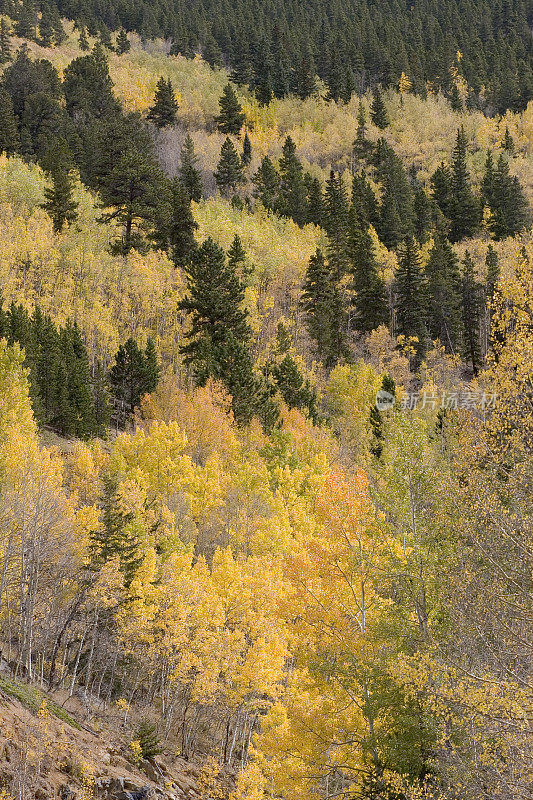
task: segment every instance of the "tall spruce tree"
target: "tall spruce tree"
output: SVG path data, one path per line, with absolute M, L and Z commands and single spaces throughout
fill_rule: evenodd
M 88 52 L 90 49 L 90 47 L 87 36 L 87 30 L 85 25 L 81 25 L 79 31 L 79 47 L 82 52 Z
M 463 263 L 462 286 L 462 305 L 464 338 L 463 343 L 463 354 L 466 360 L 469 361 L 474 375 L 478 373 L 481 363 L 480 331 L 483 308 L 483 299 L 482 286 L 475 280 L 474 264 L 468 251 L 466 251 Z
M 277 207 L 278 195 L 280 184 L 280 177 L 270 158 L 266 155 L 262 160 L 261 164 L 259 168 L 252 178 L 255 188 L 253 194 L 262 204 L 268 210 L 273 210 Z
M 237 342 L 247 343 L 250 336 L 250 329 L 247 320 L 247 313 L 243 306 L 244 298 L 244 286 L 238 277 L 234 268 L 227 263 L 224 251 L 209 237 L 197 251 L 190 264 L 186 267 L 188 290 L 186 298 L 180 303 L 180 307 L 191 315 L 191 329 L 188 342 L 182 348 L 186 364 L 191 365 L 198 382 L 202 383 L 218 371 L 216 360 L 218 350 L 225 342 L 230 331 Z
M 245 116 L 242 111 L 242 107 L 237 98 L 235 91 L 229 82 L 225 87 L 219 102 L 220 109 L 219 114 L 216 118 L 217 127 L 223 133 L 231 135 L 238 135 L 245 120 Z
M 130 51 L 131 45 L 125 30 L 121 28 L 117 36 L 115 49 L 118 55 L 122 55 Z
M 382 130 L 390 125 L 390 120 L 379 86 L 374 91 L 371 106 L 371 119 L 375 126 Z
M 439 339 L 447 352 L 455 354 L 461 351 L 462 337 L 461 289 L 461 278 L 458 259 L 447 238 L 444 230 L 440 226 L 435 233 L 434 242 L 426 267 L 428 300 L 428 329 L 432 339 Z
M 0 152 L 11 156 L 19 150 L 19 138 L 17 122 L 13 107 L 13 103 L 11 97 L 5 89 L 0 88 Z
M 248 166 L 250 164 L 252 156 L 252 148 L 250 139 L 247 131 L 246 131 L 243 142 L 243 148 L 242 155 L 241 159 L 244 166 Z
M 374 251 L 373 243 L 367 228 L 362 226 L 353 236 L 350 251 L 350 268 L 353 278 L 353 288 L 355 292 L 354 313 L 352 320 L 352 325 L 357 331 L 369 332 L 383 324 L 387 324 L 389 316 L 385 284 L 379 273 Z
M 153 122 L 159 128 L 175 124 L 177 115 L 178 107 L 170 77 L 167 81 L 161 76 L 158 81 L 153 104 L 150 108 L 147 115 L 147 119 Z
M 225 140 L 222 146 L 219 161 L 214 175 L 216 183 L 223 196 L 228 197 L 231 193 L 236 191 L 239 185 L 243 184 L 245 180 L 243 173 L 243 164 L 232 141 L 228 136 Z
M 168 200 L 158 206 L 158 220 L 154 237 L 156 244 L 164 250 L 168 251 L 173 262 L 176 267 L 181 267 L 189 262 L 196 246 L 194 234 L 198 226 L 192 213 L 190 200 L 188 192 L 182 181 L 176 177 L 171 181 L 168 191 Z
M 349 208 L 347 192 L 341 173 L 334 173 L 332 169 L 326 185 L 324 201 L 323 226 L 328 236 L 328 263 L 339 281 L 346 272 L 348 260 L 347 248 L 348 226 L 348 212 Z
M 325 260 L 322 251 L 318 250 L 310 259 L 302 292 L 301 303 L 306 315 L 306 325 L 310 338 L 314 341 L 317 355 L 326 369 L 332 369 L 340 360 L 349 358 L 349 351 L 346 341 L 346 314 L 335 278 Z
M 451 222 L 450 233 L 450 241 L 457 242 L 466 237 L 472 237 L 479 228 L 481 220 L 481 205 L 471 188 L 466 161 L 467 141 L 463 126 L 457 132 L 456 142 L 452 156 L 451 179 L 451 195 L 448 214 Z
M 317 177 L 313 177 L 307 173 L 304 178 L 307 196 L 306 201 L 306 216 L 307 222 L 320 226 L 324 226 L 324 200 L 321 182 Z
M 356 167 L 362 162 L 366 164 L 372 152 L 372 144 L 367 138 L 367 115 L 362 101 L 360 101 L 358 110 L 356 136 L 353 145 L 353 155 Z
M 7 21 L 2 17 L 0 20 L 0 64 L 4 64 L 10 61 L 12 56 L 11 53 L 11 43 L 10 30 Z
M 66 222 L 71 223 L 77 219 L 78 202 L 74 200 L 73 194 L 74 182 L 71 171 L 71 155 L 66 142 L 62 139 L 58 139 L 47 153 L 47 161 L 49 165 L 49 171 L 52 187 L 44 187 L 45 201 L 42 206 L 52 219 L 54 231 L 60 234 Z
M 90 565 L 93 570 L 98 569 L 112 558 L 119 557 L 120 567 L 124 575 L 126 587 L 129 586 L 142 562 L 142 549 L 138 529 L 135 524 L 134 512 L 124 512 L 119 493 L 119 480 L 117 475 L 107 475 L 103 477 L 103 493 L 99 503 L 102 509 L 102 525 L 91 533 L 89 545 Z
M 124 151 L 116 164 L 108 175 L 103 177 L 100 187 L 101 204 L 105 211 L 102 218 L 105 221 L 115 220 L 123 226 L 123 236 L 112 245 L 113 253 L 126 255 L 134 248 L 141 250 L 146 249 L 146 243 L 142 233 L 151 233 L 155 223 L 165 180 L 161 171 L 151 160 L 139 152 L 130 149 Z
M 410 337 L 415 337 L 419 340 L 415 347 L 416 353 L 414 366 L 418 366 L 425 352 L 427 334 L 426 319 L 426 311 L 427 297 L 424 277 L 421 267 L 421 261 L 419 251 L 412 237 L 407 237 L 398 253 L 398 266 L 394 283 L 395 305 L 395 334 Z
M 515 235 L 529 225 L 531 221 L 531 215 L 528 202 L 517 178 L 509 174 L 508 162 L 504 156 L 500 156 L 495 170 L 490 152 L 485 167 L 485 173 L 482 185 L 483 199 L 490 210 L 490 214 L 487 225 L 496 240 Z
M 282 216 L 291 217 L 300 227 L 306 223 L 306 192 L 302 166 L 296 154 L 296 148 L 292 139 L 289 135 L 284 143 L 281 157 L 279 163 L 279 184 L 278 195 L 275 210 Z
M 115 361 L 109 373 L 109 380 L 115 399 L 123 405 L 126 414 L 132 414 L 139 405 L 143 396 L 155 390 L 159 375 L 153 343 L 149 342 L 144 352 L 131 337 L 120 347 L 115 356 Z
M 180 179 L 191 201 L 199 202 L 203 195 L 203 188 L 201 174 L 198 168 L 198 158 L 195 153 L 193 140 L 189 134 L 186 135 L 180 154 L 180 163 L 178 173 Z

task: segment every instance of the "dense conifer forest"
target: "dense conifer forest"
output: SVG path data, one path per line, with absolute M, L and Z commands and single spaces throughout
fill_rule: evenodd
M 404 4 L 387 0 L 125 2 L 0 0 L 0 799 L 7 800 L 136 798 L 242 800 L 526 800 L 530 785 L 531 530 L 533 383 L 533 100 L 531 3 L 512 0 Z

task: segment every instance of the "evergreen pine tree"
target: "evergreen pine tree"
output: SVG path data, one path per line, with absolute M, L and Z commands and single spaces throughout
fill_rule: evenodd
M 280 177 L 269 157 L 265 156 L 262 160 L 261 164 L 257 172 L 253 176 L 252 181 L 255 186 L 253 194 L 262 204 L 268 210 L 273 210 L 277 207 L 278 201 L 278 195 L 280 184 Z
M 146 361 L 145 356 L 133 339 L 129 338 L 124 345 L 120 345 L 115 358 L 115 362 L 110 371 L 109 380 L 115 399 L 123 405 L 126 414 L 132 414 L 134 410 L 139 404 L 144 394 L 153 389 L 147 388 Z
M 228 251 L 228 264 L 231 269 L 244 280 L 249 277 L 250 269 L 246 263 L 246 254 L 239 236 L 235 234 L 231 245 Z
M 42 206 L 52 219 L 54 231 L 60 234 L 66 222 L 71 223 L 77 219 L 77 212 L 78 204 L 73 197 L 74 181 L 70 170 L 71 158 L 66 142 L 59 138 L 53 146 L 47 153 L 47 163 L 49 164 L 50 176 L 52 183 L 52 187 L 44 187 L 45 201 Z
M 504 137 L 502 144 L 503 149 L 507 151 L 511 156 L 514 152 L 515 148 L 514 141 L 509 131 L 509 129 L 506 125 Z
M 166 126 L 175 124 L 178 107 L 170 78 L 166 80 L 161 76 L 158 81 L 153 104 L 149 110 L 146 118 L 152 122 L 160 129 Z
M 301 298 L 301 303 L 306 315 L 306 325 L 310 338 L 314 341 L 317 355 L 327 369 L 331 369 L 342 359 L 348 357 L 349 353 L 345 338 L 346 322 L 346 315 L 335 279 L 325 260 L 321 251 L 317 250 L 310 260 L 307 271 Z
M 298 97 L 305 99 L 313 94 L 316 90 L 316 77 L 314 60 L 307 40 L 305 40 L 300 57 L 298 61 L 294 75 L 294 83 L 293 88 Z
M 328 263 L 339 281 L 346 271 L 347 263 L 348 210 L 348 198 L 341 174 L 331 171 L 326 186 L 324 203 L 323 226 L 328 236 Z
M 18 10 L 18 16 L 16 20 L 14 28 L 15 34 L 21 38 L 28 39 L 35 39 L 36 37 L 37 14 L 33 0 L 24 0 Z
M 377 199 L 375 194 L 364 170 L 360 174 L 353 175 L 352 188 L 352 194 L 351 213 L 358 221 L 360 225 L 366 224 L 367 226 L 370 224 L 377 226 L 379 219 L 379 211 Z
M 279 163 L 279 188 L 275 210 L 282 216 L 290 217 L 301 227 L 306 221 L 306 192 L 302 166 L 296 155 L 296 146 L 289 135 L 284 142 L 282 154 Z
M 142 553 L 139 539 L 135 525 L 133 512 L 123 513 L 118 486 L 119 482 L 117 477 L 113 475 L 103 476 L 103 494 L 100 501 L 102 509 L 102 523 L 100 527 L 92 532 L 89 547 L 92 568 L 97 569 L 114 557 L 119 557 L 121 569 L 124 575 L 126 587 L 130 584 L 142 562 Z
M 216 375 L 220 371 L 217 362 L 221 348 L 225 343 L 230 331 L 236 342 L 247 344 L 250 334 L 246 311 L 243 307 L 244 297 L 244 287 L 233 268 L 227 264 L 224 251 L 209 237 L 196 252 L 190 264 L 186 266 L 188 289 L 187 297 L 180 303 L 180 307 L 191 314 L 191 328 L 188 341 L 182 348 L 186 364 L 191 365 L 198 383 L 204 383 L 208 377 Z
M 246 131 L 243 142 L 243 150 L 241 159 L 243 166 L 247 166 L 250 164 L 252 156 L 252 148 L 250 139 L 247 131 Z
M 39 22 L 39 43 L 44 47 L 50 47 L 53 41 L 54 35 L 53 19 L 52 18 L 50 6 L 44 2 L 41 7 L 41 18 Z
M 372 241 L 367 228 L 361 228 L 355 237 L 351 250 L 351 269 L 353 277 L 353 288 L 356 294 L 354 303 L 355 311 L 352 325 L 359 331 L 369 332 L 383 324 L 387 324 L 389 316 L 388 312 L 386 291 L 384 282 L 379 274 Z
M 451 186 L 451 195 L 449 211 L 449 217 L 451 221 L 450 236 L 450 241 L 457 242 L 464 238 L 473 236 L 478 229 L 481 221 L 481 205 L 470 187 L 468 170 L 466 163 L 466 136 L 462 126 L 457 133 L 456 143 L 452 157 Z
M 394 283 L 395 301 L 395 333 L 409 337 L 417 337 L 415 366 L 418 366 L 424 353 L 427 335 L 426 322 L 426 295 L 424 277 L 422 272 L 419 252 L 413 239 L 408 236 L 399 252 L 398 267 Z
M 154 757 L 162 752 L 156 726 L 148 721 L 143 719 L 139 724 L 133 735 L 133 739 L 138 741 L 140 746 L 143 759 L 149 759 Z
M 380 89 L 377 86 L 373 93 L 373 97 L 371 105 L 371 118 L 375 126 L 382 130 L 390 125 L 390 120 L 388 114 Z
M 123 236 L 112 245 L 112 251 L 117 254 L 126 255 L 134 248 L 145 250 L 146 246 L 142 235 L 143 231 L 152 231 L 160 204 L 160 198 L 165 183 L 163 175 L 157 166 L 140 152 L 129 149 L 124 151 L 110 173 L 101 180 L 100 191 L 102 207 L 106 210 L 102 218 L 105 221 L 115 220 L 123 225 Z
M 316 392 L 310 388 L 309 381 L 305 381 L 293 357 L 288 352 L 279 364 L 275 364 L 272 369 L 272 373 L 276 386 L 283 398 L 289 409 L 296 408 L 307 411 L 312 421 L 316 424 L 318 417 Z
M 492 302 L 494 295 L 496 286 L 499 280 L 500 272 L 498 256 L 492 245 L 489 244 L 486 256 L 485 262 L 487 270 L 486 287 L 486 296 L 489 302 Z
M 488 222 L 488 226 L 494 238 L 498 240 L 516 234 L 530 223 L 531 217 L 529 205 L 518 180 L 515 176 L 510 176 L 508 164 L 506 159 L 502 154 L 499 159 L 495 170 L 493 166 L 492 157 L 488 154 L 482 188 L 483 198 L 491 212 Z
M 451 246 L 443 229 L 439 228 L 435 233 L 434 244 L 426 268 L 428 299 L 428 329 L 432 339 L 439 339 L 449 353 L 457 353 L 461 347 L 462 322 L 461 309 L 461 278 L 458 259 Z
M 87 36 L 87 31 L 85 26 L 81 24 L 79 32 L 79 47 L 82 52 L 86 52 L 90 50 L 90 47 Z
M 0 64 L 5 64 L 11 60 L 11 43 L 10 30 L 7 21 L 2 17 L 0 20 Z
M 14 112 L 12 99 L 5 89 L 0 88 L 0 152 L 12 155 L 19 149 L 19 138 L 16 118 Z
M 193 140 L 189 134 L 187 134 L 180 155 L 179 177 L 191 201 L 199 202 L 203 195 L 203 189 L 201 175 L 199 169 L 197 168 L 198 158 L 195 153 Z
M 463 348 L 464 357 L 469 361 L 474 375 L 478 373 L 481 363 L 480 334 L 483 305 L 482 296 L 482 287 L 475 281 L 474 266 L 470 253 L 466 251 L 463 263 L 462 288 L 462 304 L 464 337 Z
M 223 196 L 228 197 L 231 192 L 235 192 L 238 186 L 245 182 L 243 174 L 243 165 L 236 149 L 230 138 L 226 137 L 221 149 L 220 158 L 214 175 L 216 183 Z
M 321 183 L 319 179 L 306 174 L 304 178 L 307 196 L 306 208 L 306 218 L 307 222 L 319 226 L 323 226 L 324 222 L 324 201 Z
M 189 261 L 196 247 L 194 232 L 198 226 L 192 213 L 190 199 L 186 188 L 179 178 L 174 178 L 170 185 L 168 202 L 160 205 L 158 211 L 158 221 L 154 238 L 158 246 L 165 250 L 169 251 L 171 259 L 176 267 L 181 267 Z
M 217 127 L 222 133 L 229 134 L 238 135 L 246 119 L 236 95 L 235 91 L 229 82 L 225 87 L 219 102 L 220 111 L 216 119 Z
M 125 30 L 121 28 L 117 36 L 115 49 L 118 55 L 122 55 L 130 51 L 131 45 Z
M 431 177 L 431 186 L 433 199 L 444 216 L 449 220 L 451 216 L 452 194 L 452 176 L 451 171 L 445 163 L 441 162 Z
M 357 166 L 362 162 L 365 163 L 367 162 L 372 150 L 372 143 L 366 138 L 367 130 L 367 118 L 365 109 L 362 102 L 360 100 L 357 118 L 357 124 L 356 137 L 353 146 L 353 154 L 355 162 Z

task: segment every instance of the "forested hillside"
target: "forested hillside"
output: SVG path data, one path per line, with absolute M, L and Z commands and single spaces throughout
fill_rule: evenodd
M 0 799 L 148 797 L 113 781 L 126 763 L 164 798 L 202 797 L 223 800 L 506 800 L 527 797 L 531 780 L 528 717 L 530 707 L 533 294 L 533 119 L 530 3 L 493 3 L 214 3 L 4 3 L 0 27 Z M 197 779 L 194 796 L 181 782 L 187 763 Z

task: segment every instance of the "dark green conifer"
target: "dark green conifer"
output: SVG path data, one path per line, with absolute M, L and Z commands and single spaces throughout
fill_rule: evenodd
M 195 153 L 193 140 L 189 134 L 187 134 L 180 155 L 179 177 L 191 201 L 199 202 L 203 195 L 203 190 L 201 174 L 197 166 L 198 162 L 198 158 Z
M 296 408 L 306 411 L 313 422 L 317 422 L 318 417 L 316 392 L 310 388 L 309 381 L 305 381 L 293 357 L 287 352 L 279 364 L 275 364 L 272 368 L 272 373 L 276 386 L 289 409 Z
M 225 87 L 219 102 L 220 111 L 215 120 L 218 128 L 222 133 L 229 134 L 238 135 L 246 119 L 236 95 L 235 91 L 229 82 Z
M 462 336 L 461 290 L 461 278 L 458 260 L 442 228 L 438 228 L 435 233 L 434 244 L 426 268 L 428 299 L 428 329 L 432 339 L 439 339 L 447 352 L 454 354 L 461 350 Z
M 421 267 L 420 256 L 416 245 L 412 237 L 407 237 L 398 253 L 398 268 L 396 273 L 394 285 L 395 303 L 395 334 L 411 337 L 417 337 L 415 367 L 419 364 L 425 350 L 427 334 L 426 321 L 426 308 L 427 300 L 425 282 Z
M 346 272 L 348 258 L 347 251 L 348 223 L 348 201 L 347 192 L 341 174 L 330 171 L 330 176 L 326 185 L 324 203 L 323 226 L 328 236 L 328 263 L 339 281 Z
M 487 270 L 486 287 L 486 296 L 488 301 L 492 302 L 494 295 L 496 286 L 499 280 L 500 272 L 498 256 L 491 243 L 489 244 L 486 256 L 485 262 Z
M 37 12 L 33 0 L 24 0 L 18 10 L 18 16 L 15 22 L 14 29 L 16 35 L 22 38 L 36 40 Z
M 168 251 L 175 266 L 180 267 L 189 262 L 196 245 L 194 237 L 194 232 L 198 226 L 192 213 L 189 195 L 185 186 L 179 178 L 174 178 L 170 185 L 168 202 L 160 205 L 158 209 L 158 221 L 154 238 L 159 247 Z
M 463 262 L 462 289 L 462 304 L 464 337 L 463 346 L 463 355 L 470 363 L 474 376 L 478 373 L 481 363 L 480 335 L 483 304 L 482 286 L 475 279 L 473 260 L 467 250 Z
M 252 148 L 250 139 L 247 131 L 246 131 L 243 142 L 242 163 L 244 166 L 248 166 L 250 164 L 252 156 Z
M 233 268 L 227 263 L 224 251 L 209 237 L 196 252 L 190 264 L 186 266 L 188 293 L 185 299 L 180 303 L 180 307 L 191 315 L 191 328 L 188 341 L 182 348 L 186 363 L 192 367 L 198 383 L 202 383 L 217 372 L 217 351 L 225 342 L 230 331 L 237 342 L 247 343 L 250 335 L 246 311 L 243 307 L 244 297 L 244 286 Z
M 493 236 L 497 240 L 514 235 L 529 225 L 531 218 L 529 205 L 518 180 L 515 176 L 510 176 L 508 162 L 502 154 L 499 159 L 495 170 L 494 168 L 491 153 L 488 153 L 482 187 L 482 192 L 484 201 L 490 210 L 488 226 Z
M 314 341 L 317 355 L 327 369 L 331 369 L 342 359 L 348 358 L 349 353 L 346 341 L 346 314 L 335 279 L 320 249 L 310 258 L 301 298 L 301 303 L 306 315 L 306 325 L 310 338 Z
M 236 191 L 237 187 L 245 182 L 242 163 L 237 151 L 231 139 L 227 136 L 221 148 L 220 158 L 214 175 L 216 183 L 223 196 L 228 197 L 231 193 Z
M 12 155 L 18 151 L 20 143 L 16 119 L 13 108 L 13 103 L 11 97 L 5 89 L 0 88 L 0 152 Z
M 73 198 L 74 179 L 71 172 L 71 155 L 66 142 L 62 139 L 57 139 L 55 144 L 47 151 L 46 160 L 52 185 L 51 187 L 44 187 L 45 201 L 42 206 L 52 219 L 54 231 L 60 234 L 66 222 L 71 223 L 77 219 L 78 202 Z
M 10 30 L 7 21 L 2 17 L 0 20 L 0 64 L 4 64 L 10 61 L 12 56 L 11 53 L 11 43 Z
M 504 137 L 502 144 L 503 149 L 507 151 L 511 155 L 514 153 L 515 147 L 514 141 L 509 131 L 508 125 L 507 127 L 506 125 Z
M 87 31 L 85 25 L 81 25 L 79 32 L 79 46 L 82 52 L 86 52 L 90 50 L 90 47 L 87 36 Z
M 133 735 L 133 739 L 139 742 L 143 759 L 149 759 L 154 757 L 162 752 L 156 726 L 148 721 L 143 719 L 139 724 Z
M 389 316 L 386 291 L 384 282 L 379 273 L 371 237 L 367 229 L 363 226 L 354 238 L 350 251 L 351 262 L 350 267 L 353 277 L 353 288 L 355 292 L 353 326 L 357 331 L 369 332 L 383 324 L 387 324 Z
M 153 104 L 149 110 L 147 115 L 147 119 L 153 122 L 159 128 L 175 124 L 177 115 L 178 107 L 171 81 L 170 79 L 166 80 L 161 76 L 158 81 Z
M 127 255 L 133 248 L 144 250 L 146 246 L 142 233 L 151 233 L 156 220 L 165 179 L 158 167 L 141 153 L 130 149 L 123 152 L 113 169 L 101 182 L 100 191 L 102 206 L 105 210 L 102 219 L 106 221 L 115 220 L 123 226 L 122 238 L 113 244 L 112 251 L 117 254 Z
M 147 368 L 145 355 L 134 340 L 130 337 L 125 344 L 120 346 L 115 357 L 115 362 L 111 368 L 109 378 L 114 397 L 126 414 L 132 414 L 135 408 L 138 407 L 143 396 L 155 388 L 147 376 Z
M 356 137 L 353 146 L 353 155 L 356 166 L 358 166 L 361 162 L 366 163 L 372 151 L 372 143 L 366 138 L 367 130 L 367 118 L 365 109 L 362 102 L 360 100 L 358 111 Z
M 324 222 L 324 200 L 321 182 L 317 177 L 313 178 L 307 173 L 304 178 L 307 196 L 307 205 L 306 216 L 307 222 L 319 226 L 323 226 Z
M 118 33 L 116 40 L 116 46 L 115 48 L 118 55 L 122 55 L 130 51 L 131 45 L 125 30 L 121 28 Z
M 373 97 L 371 105 L 371 119 L 375 126 L 382 130 L 390 125 L 390 120 L 388 114 L 380 89 L 377 86 L 373 93 Z
M 279 163 L 279 178 L 280 176 L 278 195 L 275 210 L 282 216 L 290 217 L 301 227 L 306 221 L 306 193 L 302 165 L 296 155 L 296 148 L 292 139 L 289 135 L 284 142 L 282 154 Z
M 265 156 L 262 160 L 261 164 L 257 172 L 253 176 L 252 181 L 255 186 L 253 194 L 262 204 L 268 210 L 273 210 L 277 207 L 280 182 L 279 175 L 269 157 Z
M 461 126 L 457 133 L 456 143 L 452 157 L 451 182 L 451 195 L 449 211 L 449 217 L 451 221 L 450 236 L 450 241 L 457 242 L 466 237 L 472 237 L 478 229 L 481 221 L 481 206 L 479 200 L 474 194 L 470 186 L 469 177 L 466 161 L 466 150 L 467 142 L 464 130 Z

